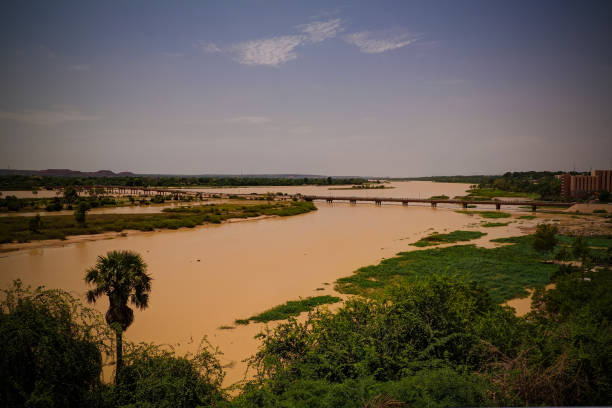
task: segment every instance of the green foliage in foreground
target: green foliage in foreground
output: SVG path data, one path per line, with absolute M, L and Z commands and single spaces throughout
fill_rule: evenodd
M 465 231 L 457 230 L 449 233 L 445 234 L 434 233 L 419 240 L 411 245 L 418 247 L 423 247 L 449 243 L 453 243 L 467 241 L 479 238 L 487 234 L 479 231 Z
M 312 202 L 290 202 L 275 202 L 268 204 L 251 205 L 247 204 L 217 204 L 199 206 L 165 209 L 163 213 L 141 214 L 92 214 L 88 216 L 86 225 L 78 223 L 72 215 L 44 216 L 43 224 L 37 231 L 33 231 L 29 228 L 32 217 L 20 216 L 0 217 L 0 243 L 13 242 L 27 242 L 32 240 L 55 239 L 63 239 L 70 235 L 96 234 L 108 231 L 137 230 L 144 231 L 151 231 L 155 229 L 176 229 L 184 227 L 191 228 L 206 223 L 218 223 L 231 218 L 246 218 L 267 215 L 290 216 L 304 213 L 317 209 Z
M 456 210 L 455 212 L 472 216 L 474 215 L 478 215 L 482 217 L 483 218 L 495 219 L 500 218 L 507 218 L 511 217 L 511 214 L 499 211 L 474 211 L 460 210 Z
M 481 224 L 481 226 L 486 228 L 497 227 L 505 226 L 509 225 L 509 222 L 488 222 Z
M 338 279 L 336 289 L 343 293 L 373 296 L 381 293 L 385 287 L 395 282 L 413 282 L 435 273 L 439 273 L 445 276 L 456 274 L 480 283 L 490 294 L 493 300 L 500 303 L 513 298 L 527 295 L 525 288 L 542 286 L 549 282 L 549 276 L 556 269 L 555 265 L 542 262 L 550 258 L 549 254 L 539 252 L 532 248 L 533 237 L 525 236 L 506 240 L 495 240 L 512 244 L 489 249 L 471 245 L 461 245 L 400 253 L 395 257 L 383 260 L 379 264 L 360 268 L 351 276 Z
M 10 288 L 5 289 L 0 304 L 0 396 L 3 407 L 71 407 L 86 406 L 92 390 L 100 384 L 99 378 L 102 365 L 102 351 L 109 351 L 108 347 L 110 336 L 106 326 L 98 312 L 85 307 L 68 293 L 60 290 L 31 289 L 22 287 L 21 282 L 17 280 Z
M 311 297 L 294 301 L 287 301 L 285 304 L 277 306 L 246 319 L 237 319 L 234 323 L 241 324 L 247 324 L 252 321 L 254 322 L 263 323 L 276 320 L 284 320 L 293 316 L 298 316 L 301 312 L 311 311 L 320 305 L 336 303 L 342 300 L 339 297 L 325 295 L 321 296 Z
M 535 216 L 533 215 L 523 215 L 518 217 L 520 219 L 532 220 L 538 217 Z
M 608 318 L 612 312 L 612 300 L 607 295 L 612 288 L 612 275 L 608 269 L 589 274 L 587 281 L 580 273 L 569 274 L 558 281 L 556 289 L 536 293 L 537 308 L 525 318 L 516 318 L 509 308 L 498 306 L 480 286 L 457 278 L 432 275 L 411 283 L 390 286 L 379 299 L 352 299 L 335 313 L 320 311 L 303 323 L 292 320 L 262 334 L 262 346 L 251 362 L 258 375 L 232 403 L 239 407 L 323 407 L 394 406 L 393 401 L 412 407 L 499 406 L 538 405 L 593 405 L 609 403 L 612 375 L 610 371 L 612 332 Z

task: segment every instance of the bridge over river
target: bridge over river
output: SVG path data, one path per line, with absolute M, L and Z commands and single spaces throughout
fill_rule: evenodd
M 575 203 L 538 201 L 522 201 L 482 200 L 441 199 L 402 198 L 396 198 L 345 196 L 331 196 L 303 195 L 302 198 L 307 201 L 324 200 L 330 203 L 336 201 L 347 201 L 353 204 L 359 202 L 373 202 L 379 206 L 384 202 L 400 202 L 404 205 L 411 203 L 428 203 L 433 207 L 437 207 L 438 204 L 456 204 L 466 208 L 471 204 L 494 205 L 498 211 L 502 206 L 531 206 L 532 211 L 536 211 L 536 207 L 569 207 Z

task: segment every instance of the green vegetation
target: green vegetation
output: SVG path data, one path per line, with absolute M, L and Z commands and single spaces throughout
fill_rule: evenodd
M 534 216 L 535 215 L 521 215 L 523 216 L 519 216 L 518 219 L 521 219 L 532 220 L 538 217 Z
M 379 264 L 360 268 L 352 275 L 337 280 L 336 289 L 342 293 L 374 296 L 381 294 L 388 285 L 397 282 L 413 282 L 435 273 L 445 276 L 458 275 L 477 282 L 488 290 L 493 300 L 500 303 L 513 298 L 527 295 L 525 288 L 542 286 L 549 282 L 549 276 L 557 267 L 553 264 L 543 263 L 549 256 L 533 249 L 533 236 L 527 236 L 508 239 L 499 239 L 494 241 L 511 244 L 489 249 L 468 245 L 461 245 L 400 253 L 395 257 L 383 260 Z
M 434 233 L 419 240 L 411 245 L 419 247 L 423 247 L 449 243 L 453 243 L 465 241 L 469 241 L 475 239 L 477 239 L 487 234 L 477 231 L 462 231 L 458 230 L 445 234 Z
M 468 195 L 464 196 L 456 197 L 457 198 L 466 199 L 481 200 L 485 199 L 486 200 L 492 199 L 496 197 L 525 197 L 531 199 L 539 199 L 540 195 L 537 193 L 520 192 L 508 191 L 498 189 L 490 188 L 476 188 L 468 190 Z
M 430 199 L 435 200 L 448 200 L 449 198 L 449 196 L 443 195 L 438 195 L 434 196 L 431 196 Z
M 557 245 L 558 241 L 556 237 L 558 232 L 557 226 L 552 224 L 539 224 L 533 237 L 533 246 L 535 250 L 542 251 L 551 251 Z
M 342 300 L 334 296 L 325 295 L 323 296 L 310 297 L 294 301 L 287 301 L 285 304 L 277 306 L 246 319 L 238 319 L 234 322 L 237 324 L 247 324 L 252 321 L 259 323 L 264 323 L 276 320 L 284 320 L 290 317 L 299 315 L 301 312 L 311 311 L 320 305 L 336 303 Z
M 467 183 L 474 185 L 473 196 L 488 197 L 504 197 L 525 196 L 547 200 L 562 200 L 561 194 L 560 181 L 554 177 L 563 172 L 541 172 L 529 171 L 527 172 L 508 172 L 502 175 L 446 176 L 427 177 L 417 178 L 411 178 L 406 180 L 415 180 L 444 182 Z
M 265 204 L 217 204 L 166 209 L 162 213 L 142 214 L 93 214 L 88 216 L 86 226 L 77 222 L 73 216 L 65 215 L 44 216 L 44 221 L 37 231 L 31 231 L 30 226 L 30 220 L 35 217 L 20 216 L 0 217 L 0 243 L 13 242 L 27 242 L 32 240 L 53 239 L 63 239 L 68 236 L 86 234 L 96 234 L 108 231 L 137 230 L 144 231 L 151 231 L 155 229 L 176 229 L 184 227 L 191 228 L 204 223 L 218 223 L 231 218 L 246 218 L 267 215 L 290 216 L 317 210 L 313 203 L 296 201 L 284 202 Z
M 147 271 L 147 266 L 139 254 L 131 251 L 111 251 L 105 256 L 99 256 L 95 266 L 86 271 L 85 282 L 94 288 L 88 291 L 86 296 L 89 303 L 95 303 L 97 299 L 105 295 L 109 300 L 109 308 L 105 316 L 107 324 L 116 333 L 116 381 L 120 375 L 123 361 L 122 333 L 133 323 L 134 317 L 133 310 L 127 305 L 129 300 L 137 309 L 143 310 L 147 308 L 151 289 L 151 278 Z
M 474 211 L 460 210 L 456 210 L 455 212 L 472 216 L 473 215 L 478 215 L 484 218 L 496 219 L 499 218 L 507 218 L 511 217 L 511 214 L 499 211 Z
M 592 213 L 597 214 L 606 214 L 607 212 L 607 210 L 605 209 L 597 209 L 592 211 L 594 212 Z
M 506 226 L 510 224 L 509 222 L 484 222 L 486 223 L 482 223 L 481 226 L 486 228 L 497 227 Z
M 315 177 L 233 177 L 229 176 L 209 177 L 188 176 L 178 177 L 151 176 L 107 177 L 85 177 L 22 175 L 2 175 L 0 179 L 0 190 L 31 190 L 39 188 L 49 189 L 72 186 L 99 186 L 104 185 L 146 187 L 210 187 L 255 186 L 286 186 L 309 185 L 336 185 L 361 184 L 366 183 L 367 179 L 357 178 Z

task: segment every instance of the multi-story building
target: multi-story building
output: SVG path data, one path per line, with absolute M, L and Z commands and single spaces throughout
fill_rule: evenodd
M 561 182 L 561 194 L 568 197 L 586 193 L 592 193 L 604 190 L 608 191 L 612 191 L 612 170 L 592 170 L 590 175 L 572 175 L 568 173 L 562 174 L 558 176 Z

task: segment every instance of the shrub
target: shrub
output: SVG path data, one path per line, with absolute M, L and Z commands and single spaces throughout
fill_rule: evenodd
M 552 224 L 539 224 L 536 229 L 534 236 L 533 243 L 533 248 L 539 251 L 548 251 L 552 250 L 556 246 L 557 242 L 556 234 L 558 233 L 558 227 Z

